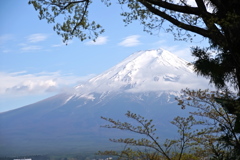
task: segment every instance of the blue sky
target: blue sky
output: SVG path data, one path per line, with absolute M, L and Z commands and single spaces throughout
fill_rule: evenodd
M 9 0 L 5 1 L 0 1 L 0 15 L 1 19 L 0 34 L 0 112 L 9 110 L 33 103 L 66 90 L 106 70 L 120 62 L 133 53 L 142 50 L 162 48 L 167 50 L 189 61 L 193 60 L 190 53 L 190 46 L 201 45 L 207 42 L 200 38 L 196 39 L 191 43 L 175 41 L 173 36 L 169 33 L 164 32 L 164 30 L 156 31 L 155 35 L 150 35 L 142 31 L 143 27 L 138 22 L 125 26 L 120 15 L 121 10 L 121 6 L 113 3 L 111 7 L 106 7 L 99 2 L 95 2 L 90 11 L 90 16 L 104 27 L 105 31 L 95 42 L 88 40 L 82 42 L 75 38 L 66 45 L 62 43 L 62 39 L 52 30 L 52 25 L 43 20 L 38 20 L 38 14 L 32 6 L 28 5 L 28 0 Z

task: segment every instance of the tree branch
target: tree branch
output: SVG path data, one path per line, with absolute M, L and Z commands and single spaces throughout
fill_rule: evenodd
M 141 122 L 143 121 L 136 120 L 146 129 L 147 133 L 144 135 L 147 135 L 151 140 L 152 138 L 152 140 L 159 149 L 155 148 L 156 150 L 160 152 L 169 160 L 171 160 L 169 156 L 167 154 L 159 144 L 156 140 L 151 134 L 151 131 L 149 131 L 149 127 L 147 126 L 143 123 Z
M 143 5 L 151 12 L 165 19 L 178 27 L 201 35 L 208 38 L 212 39 L 220 44 L 222 44 L 225 42 L 224 37 L 217 27 L 216 27 L 214 19 L 217 19 L 216 15 L 213 14 L 208 12 L 204 3 L 203 0 L 195 0 L 198 6 L 199 7 L 182 6 L 166 2 L 154 0 L 139 0 L 139 2 Z M 182 22 L 171 16 L 170 15 L 155 8 L 154 5 L 170 10 L 186 14 L 191 14 L 196 15 L 202 18 L 203 21 L 207 27 L 207 29 L 202 28 L 188 24 Z
M 80 1 L 66 2 L 60 3 L 62 2 L 56 3 L 49 3 L 52 5 L 58 6 L 61 10 L 65 10 L 66 8 L 72 4 L 83 3 L 83 2 L 87 2 L 90 0 L 80 0 Z M 64 5 L 66 6 L 62 6 L 60 5 Z M 65 4 L 68 4 L 66 5 Z
M 186 30 L 199 34 L 205 37 L 208 37 L 208 39 L 211 35 L 208 30 L 195 26 L 189 25 L 179 21 L 180 20 L 178 20 L 163 12 L 155 8 L 151 5 L 150 4 L 145 2 L 146 1 L 140 1 L 140 3 L 146 7 L 149 11 L 165 19 L 178 27 L 179 27 Z
M 206 26 L 208 27 L 209 33 L 212 33 L 210 37 L 212 39 L 213 39 L 218 42 L 223 42 L 225 38 L 224 38 L 222 34 L 216 26 L 213 20 L 213 18 L 216 18 L 217 20 L 217 17 L 210 16 L 205 5 L 203 0 L 195 0 L 196 3 L 199 9 L 200 14 L 199 14 L 202 18 Z
M 82 22 L 86 13 L 87 13 L 87 11 L 89 4 L 89 0 L 84 0 L 82 1 L 86 1 L 86 2 L 83 14 L 81 20 L 76 24 L 71 32 L 72 35 L 76 29 Z
M 147 1 L 142 0 L 139 2 L 143 2 L 156 5 L 163 8 L 174 11 L 188 14 L 193 14 L 198 15 L 199 13 L 199 11 L 197 7 L 184 6 L 176 5 L 178 4 L 169 3 L 165 1 L 159 0 L 161 1 L 157 0 L 145 0 Z

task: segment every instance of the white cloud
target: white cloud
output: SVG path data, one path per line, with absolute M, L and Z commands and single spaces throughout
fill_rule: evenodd
M 165 40 L 160 40 L 154 43 L 153 44 L 153 45 L 158 46 L 159 46 L 163 44 L 168 42 Z
M 102 45 L 107 43 L 108 39 L 108 37 L 104 36 L 99 36 L 95 41 L 91 41 L 84 43 L 87 45 Z
M 32 34 L 27 37 L 28 42 L 33 43 L 34 43 L 46 40 L 48 36 L 45 34 L 38 33 L 36 34 Z
M 196 4 L 195 0 L 188 0 L 183 2 L 185 3 L 192 6 L 196 6 Z M 175 0 L 173 1 L 176 5 L 176 3 L 180 3 L 179 0 Z
M 191 54 L 190 48 L 191 48 L 190 46 L 186 46 L 184 47 L 176 45 L 174 46 L 164 46 L 160 47 L 162 48 L 169 51 L 177 56 L 178 56 L 178 57 L 190 62 L 193 62 L 194 58 Z
M 191 62 L 193 62 L 194 58 L 191 53 L 191 46 L 194 44 L 185 43 L 177 41 L 175 42 L 170 40 L 168 41 L 164 40 L 160 40 L 154 43 L 151 44 L 155 47 L 153 48 L 161 48 L 166 50 L 185 60 Z M 167 36 L 169 35 L 164 35 Z M 165 36 L 160 36 L 163 37 Z
M 42 48 L 41 46 L 33 45 L 28 45 L 30 46 L 27 45 L 23 47 L 20 49 L 20 50 L 24 52 L 34 51 L 39 50 L 43 49 Z
M 12 51 L 12 50 L 9 49 L 5 49 L 1 52 L 6 53 L 8 53 Z
M 196 6 L 196 4 L 195 0 L 191 0 L 187 1 L 187 5 L 188 4 L 192 6 Z
M 65 45 L 62 43 L 58 44 L 52 45 L 52 47 L 60 47 Z
M 52 92 L 56 93 L 62 91 L 72 85 L 76 85 L 79 82 L 89 79 L 92 76 L 78 77 L 70 75 L 62 75 L 58 72 L 44 72 L 32 74 L 29 74 L 23 71 L 24 72 L 16 72 L 12 73 L 0 72 L 1 83 L 0 84 L 0 96 L 6 95 L 11 96 L 21 96 L 32 95 L 37 94 L 35 95 L 42 94 Z
M 6 42 L 14 39 L 14 36 L 10 34 L 7 34 L 0 36 L 0 44 L 2 44 Z
M 138 35 L 131 35 L 133 36 L 129 36 L 125 38 L 124 39 L 123 41 L 119 43 L 120 46 L 129 47 L 137 46 L 141 44 L 139 40 L 140 36 Z
M 62 43 L 52 45 L 52 47 L 60 47 L 68 45 L 74 43 L 72 42 L 74 41 L 70 40 L 65 43 L 61 42 Z

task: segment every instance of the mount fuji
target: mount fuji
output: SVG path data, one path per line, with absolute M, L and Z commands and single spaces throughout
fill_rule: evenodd
M 163 137 L 173 134 L 173 129 L 169 127 L 171 119 L 175 116 L 185 114 L 177 105 L 174 97 L 179 96 L 181 89 L 188 88 L 194 89 L 208 87 L 208 81 L 196 75 L 193 70 L 193 66 L 186 61 L 163 49 L 151 50 L 136 52 L 115 66 L 85 83 L 77 86 L 73 89 L 74 91 L 62 93 L 44 100 L 11 111 L 0 113 L 0 156 L 36 154 L 76 153 L 82 151 L 97 151 L 103 148 L 112 148 L 117 147 L 113 144 L 108 142 L 108 138 L 130 136 L 130 133 L 126 133 L 99 127 L 107 123 L 100 119 L 101 116 L 124 120 L 124 115 L 128 110 L 135 113 L 140 114 L 148 118 L 154 119 L 157 125 L 162 131 L 158 133 Z
M 99 92 L 111 91 L 141 92 L 155 91 L 166 90 L 178 90 L 182 88 L 182 84 L 186 86 L 186 81 L 192 74 L 191 84 L 199 82 L 199 76 L 196 80 L 196 76 L 193 71 L 193 67 L 186 61 L 163 49 L 157 50 L 141 51 L 131 55 L 123 61 L 102 74 L 99 75 L 91 79 L 86 86 L 81 85 L 76 87 L 78 93 L 82 93 L 78 90 L 85 92 Z

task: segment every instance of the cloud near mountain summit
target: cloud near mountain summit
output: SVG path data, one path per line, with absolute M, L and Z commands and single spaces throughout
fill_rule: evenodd
M 22 96 L 36 94 L 42 94 L 48 92 L 55 92 L 57 93 L 64 90 L 64 89 L 83 81 L 84 81 L 90 78 L 91 76 L 80 77 L 69 75 L 63 75 L 58 72 L 41 73 L 29 74 L 31 73 L 22 72 L 18 72 L 10 73 L 0 72 L 0 76 L 2 80 L 3 83 L 0 84 L 0 95 L 16 96 Z

